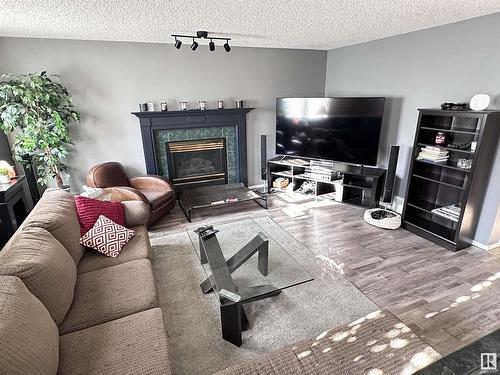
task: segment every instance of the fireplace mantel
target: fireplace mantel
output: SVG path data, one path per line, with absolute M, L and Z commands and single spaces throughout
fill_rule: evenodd
M 248 185 L 247 161 L 246 128 L 246 114 L 254 108 L 236 108 L 232 109 L 224 109 L 175 111 L 133 112 L 132 114 L 139 118 L 146 168 L 148 174 L 166 175 L 160 169 L 158 164 L 159 156 L 155 146 L 155 132 L 183 129 L 195 129 L 223 127 L 235 127 L 237 135 L 237 144 L 238 156 L 237 160 L 238 168 L 238 181 Z

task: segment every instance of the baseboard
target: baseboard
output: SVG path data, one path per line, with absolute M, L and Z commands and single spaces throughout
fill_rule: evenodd
M 472 243 L 473 246 L 480 248 L 484 250 L 489 251 L 500 247 L 500 242 L 488 245 L 473 240 Z

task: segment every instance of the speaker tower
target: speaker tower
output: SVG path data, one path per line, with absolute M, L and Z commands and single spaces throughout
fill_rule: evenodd
M 390 154 L 388 163 L 386 176 L 383 193 L 382 202 L 387 203 L 392 203 L 394 184 L 395 180 L 397 163 L 398 159 L 399 151 L 399 146 L 392 145 L 390 150 Z
M 260 143 L 261 149 L 261 179 L 266 181 L 267 177 L 267 136 L 265 135 L 261 135 L 261 139 Z

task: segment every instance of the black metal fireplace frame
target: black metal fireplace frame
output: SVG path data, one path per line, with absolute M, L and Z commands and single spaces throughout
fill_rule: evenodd
M 191 188 L 202 187 L 207 185 L 228 184 L 228 178 L 226 138 L 222 137 L 216 138 L 207 138 L 191 140 L 186 140 L 166 142 L 167 156 L 167 160 L 169 175 L 177 190 L 180 191 Z M 178 143 L 199 142 L 207 141 L 222 141 L 223 146 L 220 150 L 221 162 L 224 174 L 223 178 L 210 178 L 210 176 L 201 174 L 198 176 L 193 178 L 191 182 L 188 181 L 180 183 L 175 181 L 176 172 L 175 167 L 174 153 L 170 149 L 170 143 Z M 191 152 L 198 152 L 196 151 L 188 151 Z
M 237 130 L 237 137 L 239 157 L 238 159 L 239 179 L 244 185 L 248 185 L 247 158 L 246 114 L 255 108 L 235 108 L 231 109 L 198 110 L 154 112 L 133 112 L 132 114 L 139 118 L 147 174 L 159 174 L 156 156 L 156 151 L 154 143 L 154 131 L 160 130 L 179 129 L 198 128 L 202 127 L 235 126 Z

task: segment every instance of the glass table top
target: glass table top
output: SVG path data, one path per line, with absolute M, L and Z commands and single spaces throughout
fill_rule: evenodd
M 241 295 L 241 303 L 266 294 L 273 289 L 279 291 L 314 279 L 309 272 L 296 261 L 288 251 L 284 248 L 253 219 L 245 219 L 240 221 L 224 223 L 212 226 L 219 231 L 216 235 L 223 256 L 227 262 L 233 256 L 238 257 L 237 253 L 252 240 L 254 244 L 261 244 L 263 239 L 268 239 L 267 275 L 263 275 L 259 270 L 258 252 L 254 254 L 230 275 L 235 287 L 235 293 Z M 201 260 L 199 239 L 198 234 L 193 231 L 202 225 L 192 226 L 187 231 L 198 256 Z M 202 265 L 208 278 L 212 277 L 211 283 L 213 287 L 213 269 L 208 262 Z M 223 263 L 219 264 L 219 269 L 227 266 Z M 218 247 L 210 246 L 211 250 Z M 261 237 L 255 239 L 256 235 Z

